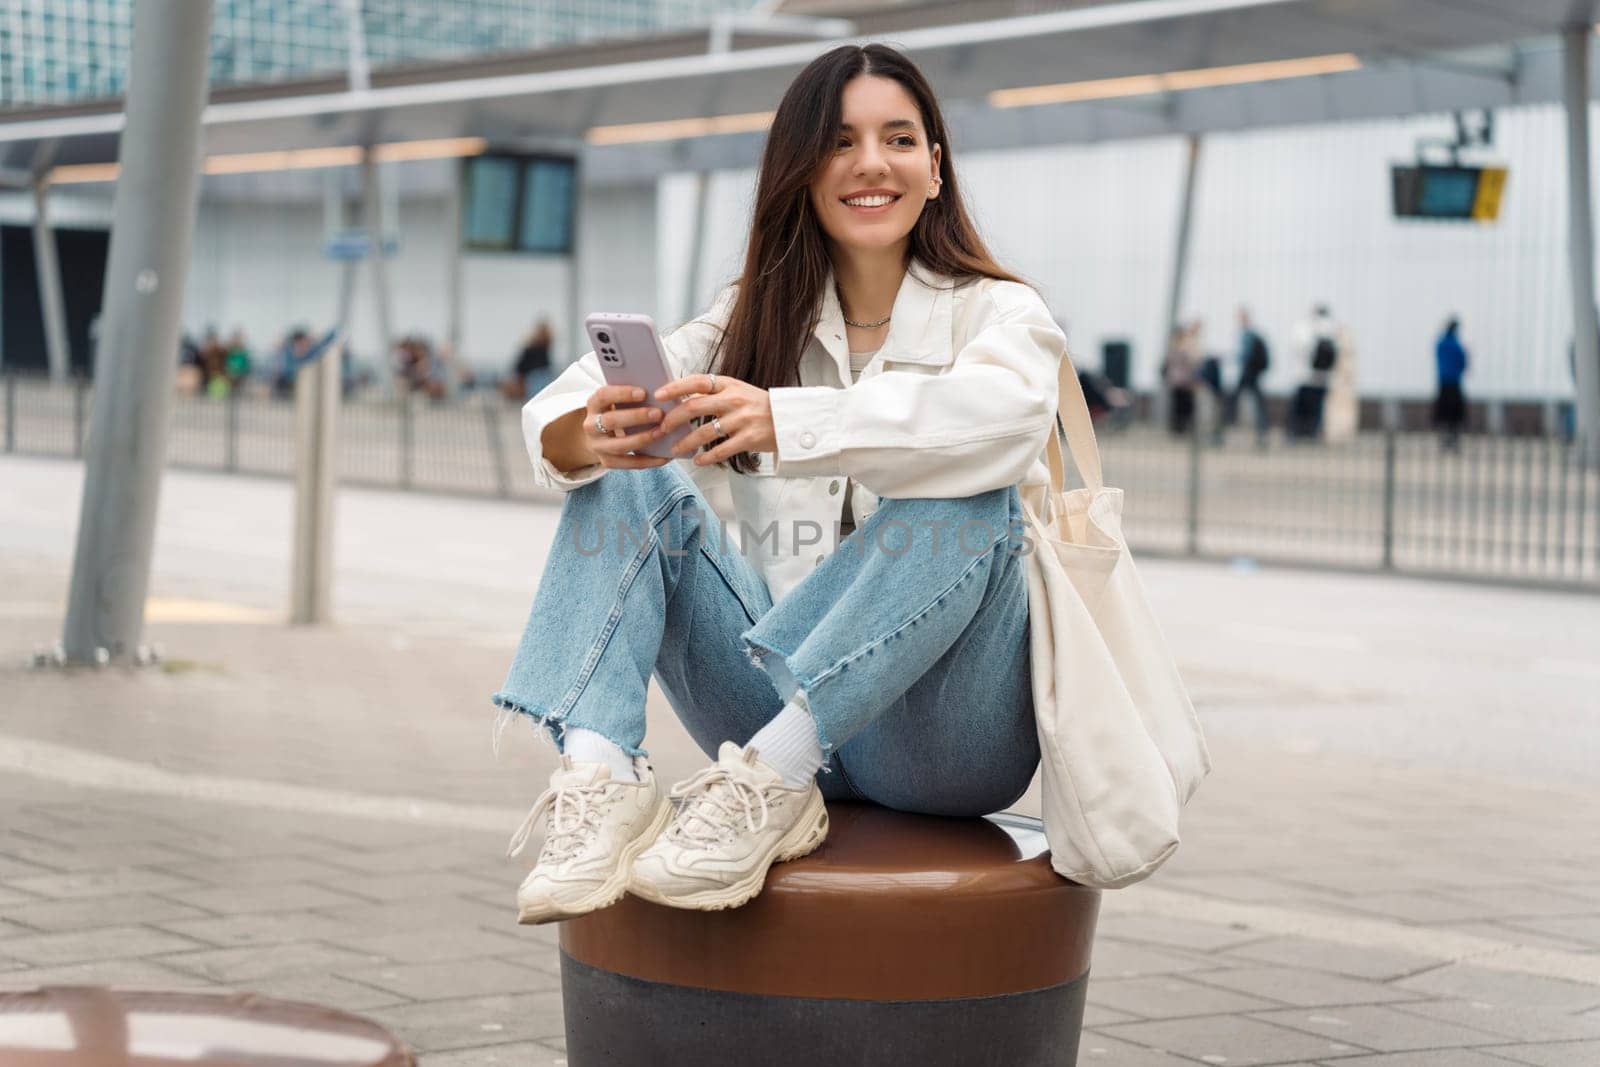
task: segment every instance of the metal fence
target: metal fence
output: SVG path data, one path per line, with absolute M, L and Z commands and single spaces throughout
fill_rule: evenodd
M 1231 558 L 1556 585 L 1600 591 L 1600 470 L 1567 441 L 1546 437 L 1464 436 L 1457 451 L 1445 451 L 1429 433 L 1376 432 L 1339 444 L 1281 444 L 1259 450 L 1244 435 L 1215 447 L 1199 435 L 1173 439 L 1152 427 L 1136 426 L 1101 438 L 1108 481 L 1127 490 L 1126 531 L 1135 550 L 1209 558 Z M 535 486 L 522 444 L 518 409 L 490 395 L 447 403 L 405 399 L 353 399 L 342 409 L 339 436 L 340 479 L 344 484 L 547 500 L 552 496 Z M 288 477 L 294 468 L 294 407 L 288 402 L 235 394 L 227 398 L 179 397 L 175 402 L 168 462 L 183 468 Z M 7 453 L 80 457 L 93 390 L 85 383 L 58 385 L 28 377 L 6 376 L 0 410 L 0 437 Z

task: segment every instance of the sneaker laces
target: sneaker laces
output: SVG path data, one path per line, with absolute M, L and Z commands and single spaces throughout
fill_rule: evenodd
M 537 800 L 509 842 L 506 855 L 508 859 L 520 855 L 540 818 L 548 811 L 550 818 L 544 846 L 538 860 L 559 863 L 582 851 L 591 842 L 598 823 L 599 805 L 591 805 L 591 795 L 604 801 L 607 782 L 593 785 L 573 785 L 547 789 Z
M 713 764 L 670 790 L 670 797 L 684 801 L 669 832 L 678 838 L 694 845 L 711 846 L 728 839 L 734 821 L 741 816 L 751 833 L 758 833 L 768 825 L 770 810 L 765 794 L 762 790 L 735 776 L 725 767 Z M 757 807 L 760 812 L 759 824 L 756 818 Z

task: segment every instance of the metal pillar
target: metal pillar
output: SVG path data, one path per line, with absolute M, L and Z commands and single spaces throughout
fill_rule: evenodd
M 703 263 L 711 180 L 710 172 L 702 171 L 696 174 L 695 206 L 690 241 L 690 249 L 684 291 L 683 309 L 680 321 L 687 321 L 698 315 L 698 280 Z
M 1596 314 L 1594 229 L 1590 162 L 1591 26 L 1586 23 L 1565 30 L 1564 84 L 1567 124 L 1570 276 L 1574 326 L 1577 432 L 1579 451 L 1591 462 L 1600 462 L 1600 315 Z
M 369 256 L 381 350 L 380 360 L 385 363 L 391 358 L 393 349 L 393 334 L 387 272 L 384 254 L 384 238 L 383 217 L 379 179 L 373 146 L 369 143 L 364 150 L 362 163 L 364 224 L 369 240 Z
M 83 495 L 63 643 L 67 659 L 97 663 L 101 648 L 113 659 L 135 653 L 141 634 L 176 369 L 181 307 L 199 185 L 200 116 L 206 98 L 211 6 L 210 0 L 170 0 L 135 8 L 125 126 L 119 141 L 120 176 L 117 181 L 96 368 L 99 386 L 91 414 Z
M 1163 346 L 1178 322 L 1182 306 L 1183 291 L 1191 242 L 1193 217 L 1193 205 L 1202 139 L 1197 134 L 1190 134 L 1186 139 L 1186 147 L 1183 182 L 1177 231 L 1175 238 L 1172 272 L 1169 284 L 1169 297 L 1165 324 L 1166 334 L 1162 339 Z
M 66 329 L 64 302 L 55 237 L 48 220 L 48 183 L 41 173 L 33 183 L 34 212 L 33 227 L 33 242 L 41 311 L 44 327 L 50 377 L 55 383 L 65 382 L 71 373 L 70 352 Z
M 566 335 L 568 339 L 564 363 L 570 365 L 590 348 L 583 322 L 585 316 L 583 275 L 585 267 L 583 224 L 586 217 L 587 197 L 581 160 L 575 167 L 574 186 L 574 206 L 572 218 L 572 250 L 569 256 L 569 282 L 567 292 L 567 312 Z
M 290 623 L 315 624 L 330 620 L 333 565 L 334 494 L 337 462 L 336 445 L 341 382 L 342 340 L 336 340 L 317 361 L 300 369 L 295 378 L 296 425 L 295 508 L 292 561 Z
M 462 360 L 462 346 L 463 255 L 461 245 L 462 199 L 461 193 L 462 167 L 453 165 L 447 200 L 448 247 L 447 254 L 447 316 L 446 337 L 453 359 Z
M 1193 225 L 1193 203 L 1200 156 L 1201 140 L 1197 134 L 1189 134 L 1186 139 L 1182 187 L 1169 288 L 1167 310 L 1159 342 L 1158 368 L 1164 359 L 1182 310 L 1183 290 L 1186 277 Z M 1157 422 L 1165 422 L 1170 398 L 1162 376 L 1157 378 L 1154 409 Z M 1197 404 L 1196 421 L 1200 417 Z

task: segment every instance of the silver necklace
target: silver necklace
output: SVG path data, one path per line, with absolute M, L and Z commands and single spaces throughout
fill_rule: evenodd
M 892 314 L 874 322 L 859 322 L 851 319 L 846 315 L 843 320 L 850 326 L 863 329 L 875 329 L 887 324 L 892 316 Z
M 892 313 L 874 322 L 860 322 L 850 319 L 847 313 L 845 313 L 842 298 L 836 288 L 836 295 L 839 299 L 842 315 L 847 325 L 861 329 L 876 329 L 888 323 L 892 317 Z

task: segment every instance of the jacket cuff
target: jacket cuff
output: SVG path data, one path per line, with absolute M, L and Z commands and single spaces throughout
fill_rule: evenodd
M 840 455 L 842 447 L 842 413 L 845 390 L 826 386 L 776 388 L 769 391 L 776 441 L 776 474 L 787 477 L 802 477 L 840 474 Z

